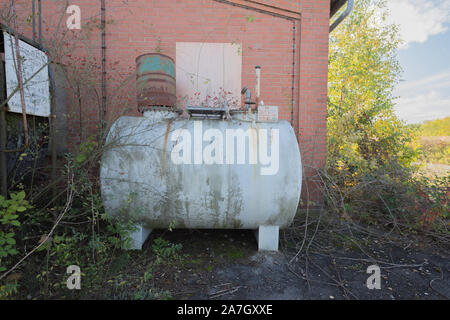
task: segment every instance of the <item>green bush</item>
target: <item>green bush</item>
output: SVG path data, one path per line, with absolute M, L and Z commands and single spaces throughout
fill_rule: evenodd
M 422 160 L 428 163 L 450 165 L 450 137 L 438 137 L 440 136 L 434 137 L 428 136 L 426 137 L 421 137 L 421 147 L 420 145 L 421 153 L 421 160 Z
M 15 231 L 21 225 L 18 219 L 20 213 L 25 211 L 31 207 L 25 197 L 25 192 L 23 191 L 16 193 L 11 193 L 9 201 L 2 196 L 0 196 L 0 272 L 6 271 L 6 266 L 4 263 L 5 259 L 9 256 L 15 255 L 19 252 L 16 248 Z
M 152 245 L 152 249 L 156 256 L 156 259 L 155 264 L 158 264 L 165 260 L 174 259 L 180 258 L 179 257 L 178 252 L 182 249 L 182 245 L 180 244 L 174 244 L 160 237 L 155 239 Z
M 25 298 L 24 294 L 29 293 L 34 297 L 55 297 L 69 293 L 73 297 L 77 295 L 88 295 L 90 291 L 102 286 L 111 264 L 117 254 L 121 254 L 127 235 L 134 230 L 131 222 L 123 223 L 107 218 L 100 195 L 95 166 L 101 153 L 96 143 L 88 139 L 77 156 L 66 154 L 66 164 L 61 173 L 59 188 L 65 191 L 55 197 L 49 192 L 43 193 L 41 199 L 34 199 L 36 204 L 33 208 L 25 198 L 25 191 L 11 194 L 9 201 L 0 196 L 0 271 L 5 271 L 8 265 L 18 261 L 12 257 L 20 252 L 23 256 L 32 249 L 39 246 L 37 250 L 14 271 L 21 276 L 12 282 L 8 278 L 0 280 L 0 297 Z M 66 286 L 67 275 L 66 270 L 69 265 L 77 265 L 81 268 L 84 287 L 89 289 L 79 292 L 68 292 Z M 53 232 L 43 244 L 51 229 Z M 58 219 L 64 213 L 62 220 Z

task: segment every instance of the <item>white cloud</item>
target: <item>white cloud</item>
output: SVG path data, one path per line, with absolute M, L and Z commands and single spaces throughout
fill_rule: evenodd
M 422 78 L 418 80 L 407 82 L 401 82 L 398 87 L 397 90 L 402 93 L 407 94 L 417 92 L 417 90 L 425 91 L 435 89 L 433 90 L 444 88 L 450 88 L 450 68 L 449 70 L 445 70 L 439 73 L 431 75 L 427 77 Z
M 399 117 L 409 123 L 414 123 L 450 116 L 450 88 L 450 69 L 415 81 L 402 83 L 398 87 L 395 93 L 399 97 L 396 101 L 395 111 Z
M 397 100 L 396 111 L 397 115 L 408 123 L 419 123 L 427 120 L 431 120 L 450 116 L 450 98 L 448 95 L 447 97 L 435 91 L 429 92 L 431 93 L 417 95 L 413 97 L 404 98 L 400 98 Z
M 450 23 L 450 0 L 388 0 L 387 4 L 391 13 L 391 22 L 398 24 L 401 37 L 404 41 L 404 43 L 401 48 L 404 49 L 414 42 L 423 43 L 431 36 L 445 32 L 448 28 L 448 23 Z

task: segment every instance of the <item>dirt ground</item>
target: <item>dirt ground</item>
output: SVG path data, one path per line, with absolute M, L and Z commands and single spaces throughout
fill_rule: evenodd
M 450 165 L 446 164 L 445 164 L 426 163 L 425 167 L 421 170 L 425 174 L 430 177 L 434 177 L 435 175 L 439 176 L 443 176 L 449 174 L 450 172 Z
M 332 235 L 328 235 L 322 231 L 316 232 L 314 241 L 305 243 L 300 253 L 295 257 L 298 250 L 289 246 L 289 232 L 281 234 L 281 251 L 274 253 L 258 252 L 256 240 L 253 232 L 248 230 L 176 230 L 172 231 L 154 231 L 145 244 L 143 251 L 131 253 L 120 272 L 122 278 L 133 284 L 133 280 L 128 275 L 141 273 L 148 269 L 150 263 L 155 260 L 153 247 L 155 239 L 162 238 L 173 244 L 182 244 L 179 254 L 151 267 L 152 277 L 149 285 L 167 294 L 169 299 L 241 299 L 245 300 L 262 299 L 281 299 L 285 300 L 302 299 L 393 299 L 448 299 L 450 295 L 450 262 L 447 247 L 437 246 L 420 247 L 410 242 L 403 246 L 353 235 L 358 239 Z M 367 289 L 366 282 L 368 277 L 367 266 L 377 264 L 381 269 L 381 289 Z M 135 281 L 135 285 L 118 294 L 115 290 L 114 298 L 136 298 L 135 291 L 143 286 Z M 107 294 L 107 290 L 102 289 L 103 294 Z

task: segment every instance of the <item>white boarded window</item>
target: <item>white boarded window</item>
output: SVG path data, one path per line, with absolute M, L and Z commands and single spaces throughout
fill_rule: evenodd
M 49 83 L 48 66 L 46 66 L 48 62 L 48 58 L 45 53 L 21 40 L 19 40 L 19 44 L 22 66 L 22 78 L 24 85 L 24 92 L 26 108 L 26 114 L 48 117 L 50 114 L 50 98 Z M 10 96 L 19 85 L 16 72 L 16 67 L 15 63 L 16 57 L 15 52 L 14 37 L 7 32 L 3 32 L 5 56 L 5 68 L 6 78 L 7 96 Z M 11 98 L 8 103 L 9 107 L 9 111 L 13 112 L 22 113 L 22 107 L 20 97 L 20 93 L 16 92 Z M 35 73 L 37 74 L 32 78 Z
M 182 105 L 218 107 L 223 105 L 224 100 L 227 100 L 229 108 L 239 108 L 241 101 L 241 83 L 242 61 L 241 45 L 232 43 L 212 43 L 190 42 L 176 42 L 176 77 L 177 95 L 182 101 Z

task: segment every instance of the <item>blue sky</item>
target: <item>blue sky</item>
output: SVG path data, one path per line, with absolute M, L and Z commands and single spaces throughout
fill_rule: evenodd
M 409 123 L 417 123 L 438 118 L 450 116 L 450 0 L 388 0 L 387 3 L 391 13 L 392 21 L 400 26 L 400 34 L 405 43 L 398 51 L 398 56 L 403 69 L 402 81 L 394 92 L 397 97 L 395 110 L 399 117 Z

